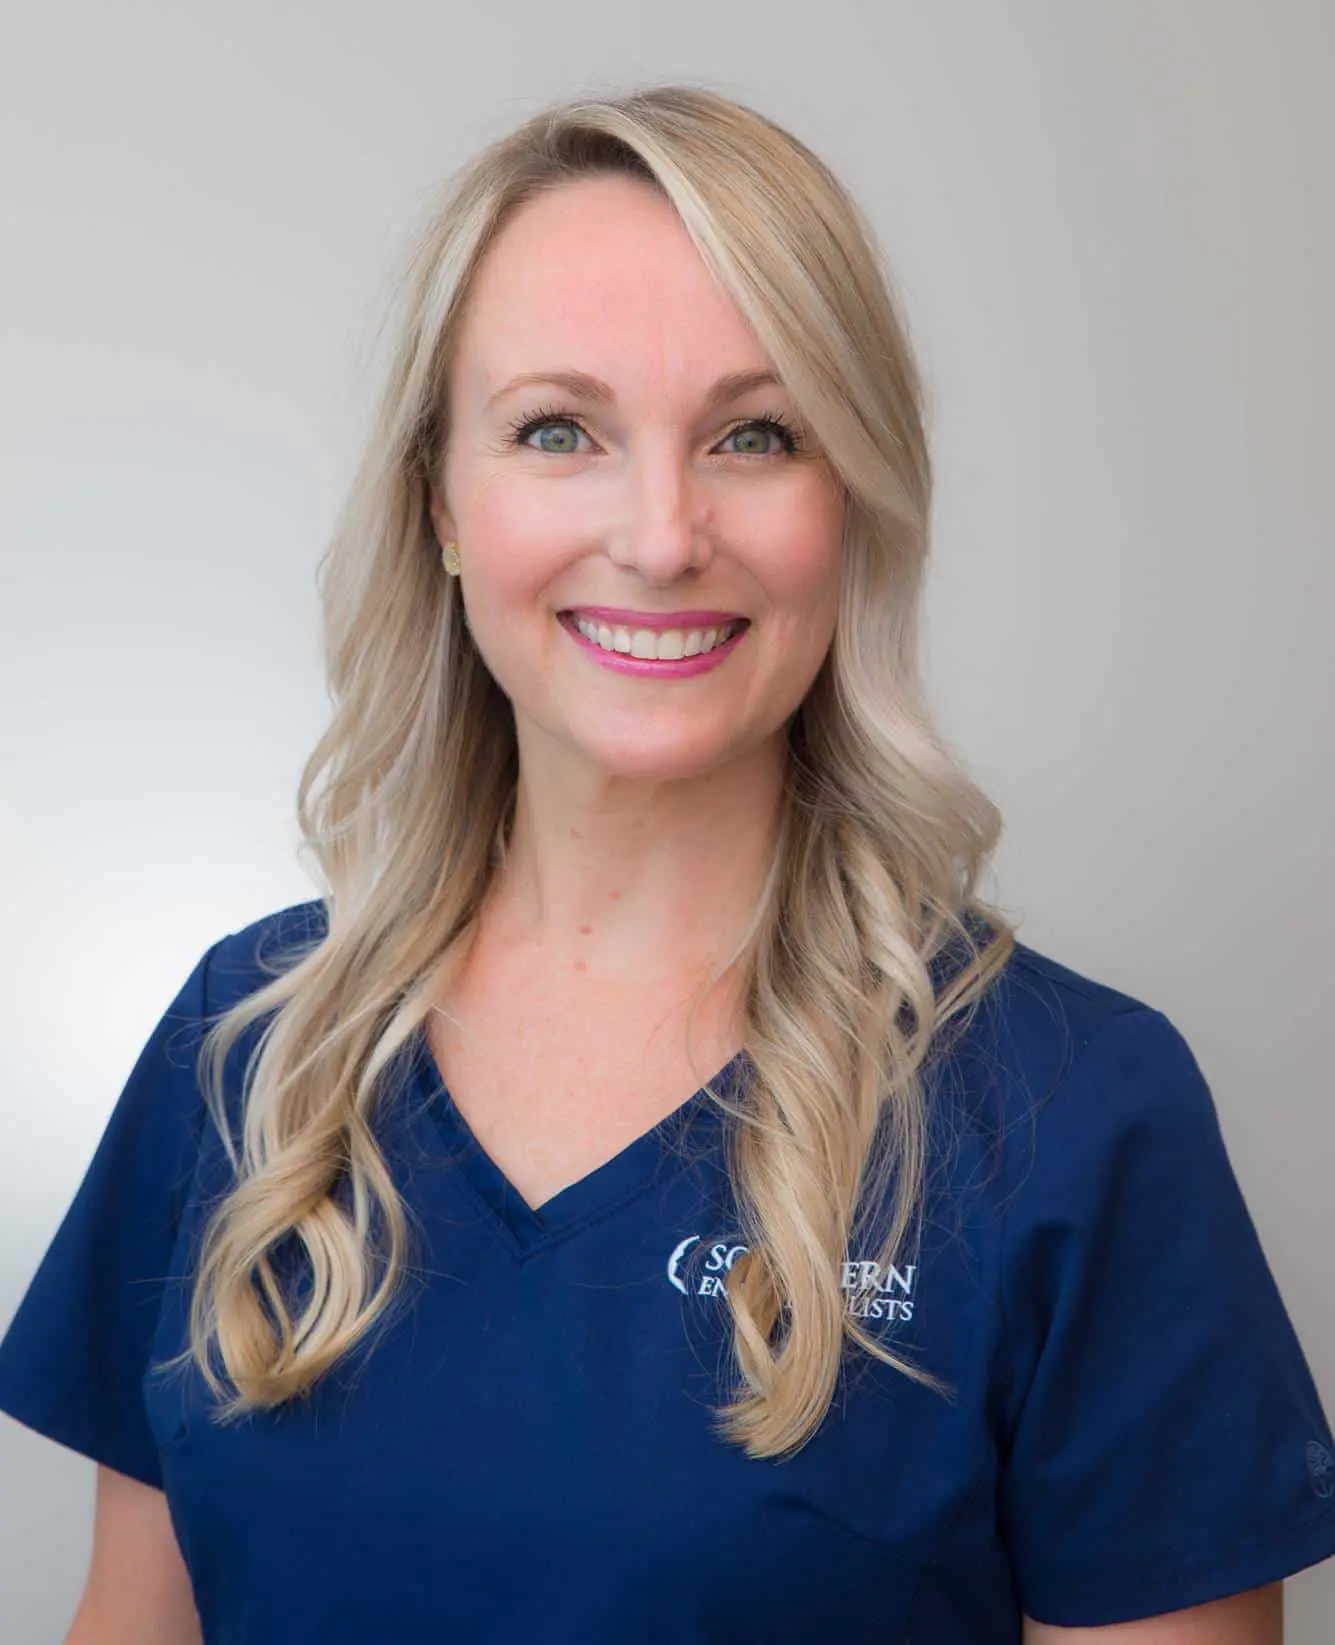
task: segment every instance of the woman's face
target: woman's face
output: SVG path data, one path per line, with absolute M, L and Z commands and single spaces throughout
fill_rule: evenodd
M 602 174 L 561 185 L 529 202 L 508 222 L 477 271 L 449 378 L 450 442 L 430 512 L 440 540 L 457 539 L 468 622 L 481 656 L 515 709 L 521 753 L 539 737 L 607 775 L 659 780 L 701 775 L 775 737 L 806 693 L 833 639 L 844 505 L 832 471 L 799 430 L 792 401 L 777 381 L 737 385 L 728 380 L 773 372 L 771 363 L 738 309 L 715 283 L 669 203 L 639 179 Z

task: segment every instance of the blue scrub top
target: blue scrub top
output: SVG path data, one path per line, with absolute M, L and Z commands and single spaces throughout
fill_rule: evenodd
M 216 1427 L 197 1371 L 170 1380 L 153 1367 L 185 1344 L 189 1265 L 206 1209 L 227 1184 L 226 1159 L 195 1082 L 194 1059 L 205 1020 L 262 984 L 287 945 L 319 941 L 326 916 L 318 900 L 280 910 L 209 947 L 154 1030 L 126 1082 L 87 1172 L 0 1346 L 0 1410 L 88 1457 L 165 1490 L 208 1645 L 425 1645 L 429 1642 L 866 1642 L 877 1645 L 1016 1645 L 1023 1612 L 1057 1626 L 1103 1625 L 1187 1607 L 1277 1580 L 1335 1554 L 1335 1441 L 1229 1162 L 1212 1098 L 1190 1051 L 1165 1016 L 1022 947 L 928 1082 L 932 1137 L 924 1231 L 913 1256 L 886 1273 L 855 1249 L 839 1274 L 849 1303 L 895 1349 L 953 1386 L 948 1399 L 862 1354 L 851 1357 L 829 1417 L 791 1459 L 754 1461 L 715 1435 L 710 1412 L 726 1391 L 730 1330 L 723 1280 L 742 1243 L 726 1176 L 723 1119 L 702 1094 L 535 1211 L 511 1188 L 452 1105 L 419 1030 L 376 1130 L 417 1226 L 418 1262 L 389 1319 L 302 1402 Z M 242 1060 L 263 1025 L 253 1025 L 228 1060 L 229 1095 L 238 1092 Z M 734 1095 L 747 1075 L 740 1057 L 723 1074 Z

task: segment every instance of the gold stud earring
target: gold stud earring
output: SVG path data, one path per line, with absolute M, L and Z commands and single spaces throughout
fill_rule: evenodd
M 461 571 L 461 564 L 457 549 L 457 544 L 455 540 L 450 540 L 442 545 L 442 559 L 446 572 L 451 576 L 459 576 Z

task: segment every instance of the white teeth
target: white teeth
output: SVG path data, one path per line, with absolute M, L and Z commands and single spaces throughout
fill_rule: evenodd
M 599 623 L 582 615 L 574 615 L 574 625 L 582 635 L 605 650 L 630 655 L 641 660 L 676 660 L 709 652 L 732 636 L 741 624 L 733 623 L 704 630 L 631 630 Z

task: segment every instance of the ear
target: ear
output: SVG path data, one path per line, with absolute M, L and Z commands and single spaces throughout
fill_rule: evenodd
M 440 545 L 457 538 L 457 532 L 451 515 L 437 485 L 433 481 L 429 485 L 429 511 L 437 539 Z

